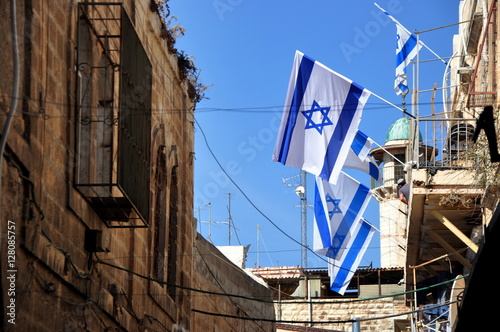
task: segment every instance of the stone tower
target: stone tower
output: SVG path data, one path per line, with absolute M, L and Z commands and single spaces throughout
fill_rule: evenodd
M 407 183 L 411 182 L 407 175 L 408 167 L 411 167 L 410 139 L 411 127 L 411 120 L 407 118 L 400 118 L 391 125 L 387 133 L 384 146 L 373 149 L 371 152 L 375 159 L 382 165 L 383 177 L 383 184 L 379 187 L 373 189 L 375 196 L 379 202 L 380 206 L 380 234 L 381 256 L 381 268 L 396 267 L 403 267 L 405 263 L 405 258 L 407 215 L 408 206 L 400 201 L 398 196 L 397 180 L 401 178 L 405 179 Z M 425 148 L 421 145 L 422 137 L 419 132 L 419 139 L 420 149 Z M 421 155 L 430 155 L 426 153 Z

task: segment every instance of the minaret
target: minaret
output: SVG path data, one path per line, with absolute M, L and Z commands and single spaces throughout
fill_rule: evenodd
M 410 136 L 411 128 L 411 120 L 407 118 L 400 118 L 391 125 L 386 135 L 386 140 L 384 146 L 373 149 L 371 153 L 376 160 L 382 165 L 383 177 L 383 185 L 373 189 L 376 198 L 379 202 L 380 206 L 380 234 L 381 256 L 381 268 L 398 267 L 404 267 L 406 258 L 406 237 L 407 215 L 408 206 L 399 200 L 397 184 L 398 179 L 403 178 L 408 184 L 410 181 L 407 172 L 411 164 Z M 419 142 L 422 142 L 421 134 L 419 134 Z M 420 149 L 425 148 L 422 144 Z M 423 156 L 431 154 L 424 153 Z

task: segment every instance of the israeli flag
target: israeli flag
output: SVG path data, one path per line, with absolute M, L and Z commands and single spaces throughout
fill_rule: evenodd
M 397 30 L 397 38 L 396 61 L 396 65 L 395 90 L 398 95 L 408 91 L 408 84 L 406 71 L 406 67 L 417 54 L 422 46 L 418 42 L 415 34 L 411 33 L 402 26 L 400 24 L 396 24 Z
M 396 60 L 396 64 L 395 91 L 398 95 L 408 91 L 408 85 L 406 71 L 407 66 L 417 54 L 422 46 L 425 45 L 421 42 L 417 42 L 416 34 L 411 33 L 398 21 L 376 3 L 374 4 L 395 23 L 397 28 L 397 37 Z
M 363 185 L 342 171 L 339 175 L 337 184 L 332 184 L 316 176 L 315 196 L 314 201 L 314 227 L 313 248 L 315 252 L 336 260 L 341 261 L 351 247 L 352 242 L 359 227 L 359 223 L 372 195 L 368 187 Z
M 336 259 L 329 258 L 328 271 L 330 279 L 330 289 L 344 296 L 344 294 L 354 274 L 358 268 L 361 260 L 367 249 L 375 231 L 374 227 L 363 219 L 361 219 L 355 232 L 354 231 L 354 236 L 350 244 L 350 248 L 345 256 L 338 260 Z
M 367 90 L 316 61 L 297 51 L 295 55 L 294 63 L 289 83 L 285 106 L 272 160 L 277 161 L 285 165 L 299 168 L 335 184 L 344 163 L 361 120 L 363 108 L 370 94 Z
M 371 149 L 372 145 L 374 141 L 362 132 L 358 130 L 351 146 L 351 148 L 344 164 L 344 168 L 356 169 L 364 172 L 370 175 L 374 179 L 381 184 L 382 182 L 382 174 L 379 169 L 378 165 L 374 158 L 369 153 Z

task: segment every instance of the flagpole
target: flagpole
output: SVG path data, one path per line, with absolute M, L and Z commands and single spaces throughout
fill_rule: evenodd
M 406 164 L 404 163 L 392 154 L 382 146 L 380 145 L 372 139 L 373 143 L 383 150 L 388 154 L 395 160 L 400 163 L 404 166 Z
M 386 11 L 380 7 L 377 3 L 374 3 L 381 11 L 389 17 L 392 21 L 398 25 L 403 29 L 409 34 L 411 34 L 411 32 L 407 29 L 398 21 L 393 17 Z M 438 58 L 444 63 L 447 64 L 447 62 L 441 57 L 431 49 L 424 43 L 421 41 L 419 41 L 419 44 L 423 46 L 427 49 L 434 55 Z M 418 34 L 418 33 L 419 32 L 415 33 Z
M 395 108 L 401 111 L 405 114 L 413 118 L 415 118 L 415 116 L 409 113 L 404 109 L 392 103 L 376 94 L 370 91 L 370 92 L 373 96 L 378 98 L 382 101 Z

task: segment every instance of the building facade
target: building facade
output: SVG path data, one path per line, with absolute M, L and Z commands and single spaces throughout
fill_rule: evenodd
M 274 300 L 277 331 L 351 331 L 355 329 L 354 321 L 358 322 L 360 331 L 400 332 L 407 331 L 410 320 L 404 294 L 405 286 L 398 282 L 403 278 L 403 268 L 381 268 L 377 269 L 369 268 L 358 269 L 354 275 L 344 296 L 330 290 L 330 280 L 327 269 L 292 267 L 262 267 L 247 269 L 252 273 L 261 278 L 268 284 L 273 293 Z
M 0 11 L 5 18 L 0 25 L 0 30 L 4 36 L 0 89 L 0 124 L 7 139 L 2 158 L 0 207 L 2 315 L 3 330 L 64 331 L 155 330 L 190 331 L 193 243 L 196 232 L 193 208 L 194 107 L 197 99 L 196 83 L 189 79 L 190 63 L 174 48 L 173 39 L 162 15 L 163 2 L 126 0 L 122 2 L 32 1 L 2 1 Z
M 193 285 L 195 289 L 202 289 L 203 292 L 192 292 L 192 315 L 191 319 L 193 332 L 220 331 L 248 332 L 253 331 L 275 331 L 276 327 L 274 321 L 276 317 L 272 293 L 268 285 L 263 282 L 252 274 L 247 272 L 224 255 L 213 245 L 199 234 L 195 243 L 194 254 L 194 274 Z M 235 247 L 236 251 L 241 248 Z
M 453 41 L 453 55 L 447 60 L 443 83 L 440 89 L 427 87 L 416 87 L 412 97 L 413 105 L 418 105 L 419 100 L 432 100 L 429 114 L 414 113 L 414 117 L 409 119 L 413 133 L 422 133 L 422 137 L 412 134 L 405 147 L 406 155 L 404 176 L 410 185 L 410 195 L 407 210 L 405 237 L 401 252 L 404 256 L 407 303 L 414 313 L 412 317 L 412 325 L 423 331 L 445 330 L 453 331 L 457 325 L 462 296 L 466 290 L 488 227 L 498 203 L 498 151 L 497 146 L 498 132 L 498 50 L 498 4 L 496 0 L 477 1 L 463 0 L 458 7 L 459 17 L 456 36 Z M 492 328 L 484 319 L 473 319 L 471 326 L 481 329 Z M 421 63 L 415 63 L 417 73 L 420 66 L 428 66 L 429 60 L 421 58 Z M 433 104 L 438 90 L 442 93 L 442 104 Z

